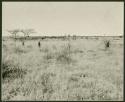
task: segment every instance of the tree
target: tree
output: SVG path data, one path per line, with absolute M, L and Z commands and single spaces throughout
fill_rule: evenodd
M 17 34 L 19 31 L 20 33 L 20 29 L 15 29 L 13 30 L 7 30 L 11 35 L 12 33 L 12 35 L 16 42 Z
M 9 32 L 15 40 L 15 47 L 17 53 L 16 42 L 17 38 L 16 40 L 18 32 L 20 32 L 20 29 L 15 29 L 13 30 L 7 30 L 7 32 Z
M 31 35 L 29 34 L 36 33 L 34 29 L 22 29 L 21 31 L 24 35 L 24 39 L 27 40 L 25 39 Z M 23 47 L 24 45 L 24 40 L 22 43 Z
M 24 34 L 25 40 L 27 36 L 28 38 L 30 34 L 35 33 L 36 33 L 34 29 L 23 29 L 20 31 Z
M 18 29 L 13 29 L 15 30 L 7 30 L 11 35 L 12 33 L 12 35 L 16 42 L 16 40 L 18 32 L 22 32 L 24 34 L 23 37 L 25 40 L 28 36 L 29 37 L 30 34 L 32 33 L 36 33 L 34 29 L 20 29 L 22 30 Z M 24 46 L 24 41 L 23 39 L 22 45 Z

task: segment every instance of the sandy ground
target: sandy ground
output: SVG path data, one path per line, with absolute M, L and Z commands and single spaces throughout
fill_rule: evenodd
M 38 47 L 38 40 L 33 40 L 25 41 L 25 45 L 23 47 L 21 41 L 16 41 L 16 43 L 11 40 L 6 40 L 2 42 L 2 77 L 3 75 L 2 84 L 2 100 L 47 100 L 47 101 L 52 100 L 57 100 L 74 101 L 81 100 L 85 101 L 98 100 L 96 101 L 103 100 L 123 100 L 123 38 L 116 38 L 108 37 L 104 39 L 103 37 L 98 39 L 93 39 L 89 38 L 89 39 L 63 40 L 45 40 L 41 41 L 41 48 Z M 104 40 L 109 39 L 111 44 L 109 48 L 105 48 Z

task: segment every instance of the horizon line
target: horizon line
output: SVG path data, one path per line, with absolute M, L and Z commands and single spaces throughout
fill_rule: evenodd
M 108 37 L 106 36 L 110 37 L 121 36 L 125 36 L 123 35 L 91 35 L 93 36 L 89 35 L 70 35 L 70 37 L 74 36 L 79 37 L 77 36 L 84 37 L 89 37 L 87 36 L 92 37 Z M 51 35 L 53 36 L 47 35 L 40 35 L 42 36 L 38 35 L 40 36 L 38 36 L 32 35 L 28 37 L 41 37 L 45 36 L 50 37 L 56 37 L 60 36 L 58 37 L 63 36 L 67 36 L 68 38 L 68 35 Z M 12 37 L 12 35 L 2 35 L 2 37 Z M 23 36 L 16 36 L 19 37 L 25 37 Z

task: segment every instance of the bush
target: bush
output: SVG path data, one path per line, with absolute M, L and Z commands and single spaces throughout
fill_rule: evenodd
M 16 63 L 12 63 L 13 61 L 12 62 L 10 58 L 9 60 L 6 59 L 2 61 L 2 77 L 3 79 L 10 78 L 8 79 L 22 78 L 25 73 L 26 75 L 26 70 L 22 69 L 19 65 L 19 64 L 15 62 Z
M 43 86 L 43 93 L 50 92 L 50 94 L 52 90 L 53 92 L 52 85 L 52 79 L 50 78 L 52 78 L 56 75 L 52 73 L 43 73 L 41 77 L 41 83 Z
M 71 56 L 71 46 L 69 42 L 67 45 L 63 47 L 63 49 L 59 52 L 57 54 L 56 60 L 59 62 L 66 63 L 70 64 L 73 60 Z
M 54 58 L 53 54 L 50 52 L 48 52 L 44 54 L 43 58 L 48 61 L 49 60 Z

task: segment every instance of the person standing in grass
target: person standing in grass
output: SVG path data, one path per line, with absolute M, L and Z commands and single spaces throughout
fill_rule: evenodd
M 40 40 L 38 43 L 38 46 L 40 49 L 41 45 Z

